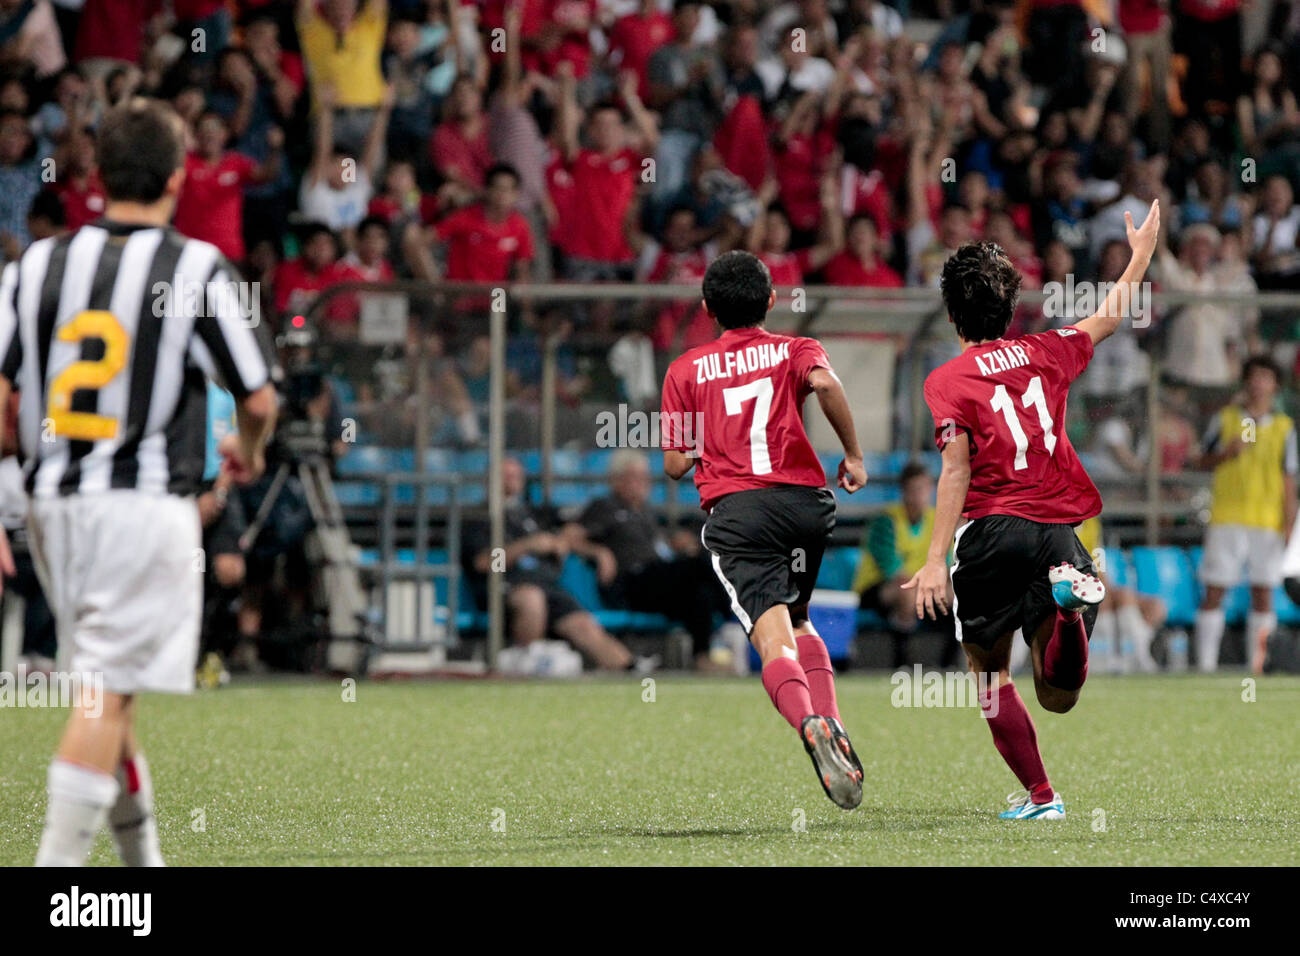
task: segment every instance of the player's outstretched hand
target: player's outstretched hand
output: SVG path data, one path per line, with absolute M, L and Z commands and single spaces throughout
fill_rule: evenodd
M 265 468 L 265 458 L 260 452 L 250 460 L 246 454 L 238 435 L 233 432 L 223 437 L 218 446 L 218 453 L 223 460 L 222 469 L 236 485 L 246 485 L 259 478 Z
M 945 564 L 928 562 L 909 580 L 900 587 L 905 590 L 916 590 L 916 614 L 919 620 L 928 616 L 932 620 L 937 619 L 937 613 L 947 614 L 949 573 Z
M 862 459 L 842 459 L 838 468 L 837 485 L 851 494 L 864 487 L 868 479 L 867 473 Z
M 1127 238 L 1134 254 L 1142 256 L 1149 261 L 1155 250 L 1159 233 L 1160 219 L 1159 199 L 1155 199 L 1152 204 L 1141 226 L 1135 228 L 1131 214 L 1126 211 L 1125 216 Z

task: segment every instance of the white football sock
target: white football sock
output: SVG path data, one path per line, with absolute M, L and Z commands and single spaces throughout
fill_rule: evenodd
M 45 867 L 86 865 L 91 847 L 117 795 L 118 785 L 113 777 L 99 770 L 55 758 L 50 765 L 48 776 L 48 802 L 45 823 L 35 865 Z
M 125 866 L 160 867 L 165 865 L 161 856 L 157 831 L 151 775 L 143 753 L 137 752 L 128 768 L 125 762 L 119 765 L 117 779 L 120 789 L 117 799 L 109 813 L 108 820 L 117 851 Z
M 1225 627 L 1225 610 L 1221 607 L 1214 610 L 1197 610 L 1195 622 L 1195 640 L 1197 652 L 1197 665 L 1199 670 L 1206 673 L 1212 673 L 1217 669 L 1220 647 Z
M 1099 611 L 1092 632 L 1089 645 L 1090 671 L 1098 673 L 1113 673 L 1116 669 L 1116 621 L 1113 611 L 1103 609 Z
M 1117 615 L 1118 625 L 1126 636 L 1130 638 L 1136 657 L 1136 662 L 1140 671 L 1154 673 L 1158 668 L 1150 650 L 1154 635 L 1154 630 L 1146 620 L 1136 604 L 1128 604 L 1118 610 Z
M 1275 612 L 1262 612 L 1250 611 L 1247 616 L 1246 623 L 1246 659 L 1248 666 L 1254 667 L 1259 645 L 1259 636 L 1262 631 L 1271 637 L 1276 628 L 1277 621 Z M 1264 644 L 1266 654 L 1267 642 L 1267 637 Z M 1263 664 L 1262 659 L 1259 664 Z

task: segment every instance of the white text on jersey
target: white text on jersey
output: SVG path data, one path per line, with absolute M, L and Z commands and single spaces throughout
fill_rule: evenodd
M 1023 346 L 1012 344 L 1002 348 L 995 349 L 980 355 L 975 355 L 975 360 L 983 376 L 1028 365 L 1030 361 L 1028 354 Z
M 764 343 L 729 352 L 707 354 L 694 360 L 697 370 L 697 384 L 772 367 L 789 358 L 789 342 L 776 343 Z

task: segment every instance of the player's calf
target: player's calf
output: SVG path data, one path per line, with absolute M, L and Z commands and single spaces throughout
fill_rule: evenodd
M 1071 708 L 1087 676 L 1088 656 L 1088 638 L 1087 625 L 1082 616 L 1083 611 L 1100 603 L 1105 598 L 1105 589 L 1099 578 L 1083 572 L 1068 563 L 1062 563 L 1050 569 L 1049 578 L 1053 598 L 1059 608 L 1042 654 L 1041 680 L 1038 684 L 1039 699 L 1047 709 L 1063 713 Z M 1058 691 L 1067 693 L 1051 693 L 1042 687 L 1043 682 Z

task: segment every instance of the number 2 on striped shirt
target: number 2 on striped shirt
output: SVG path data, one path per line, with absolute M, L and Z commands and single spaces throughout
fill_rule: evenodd
M 742 404 L 751 399 L 755 399 L 754 414 L 750 429 L 751 468 L 754 475 L 771 474 L 772 468 L 767 440 L 767 427 L 774 390 L 771 377 L 765 377 L 747 384 L 722 389 L 727 416 L 742 414 Z
M 118 419 L 90 412 L 72 411 L 73 394 L 79 390 L 96 390 L 105 387 L 125 366 L 129 349 L 129 336 L 112 313 L 102 310 L 87 310 L 79 313 L 58 331 L 57 337 L 60 342 L 77 343 L 89 338 L 99 338 L 104 344 L 104 357 L 94 361 L 83 360 L 72 363 L 56 376 L 49 385 L 48 414 L 55 435 L 73 440 L 92 441 L 114 438 L 117 434 Z

